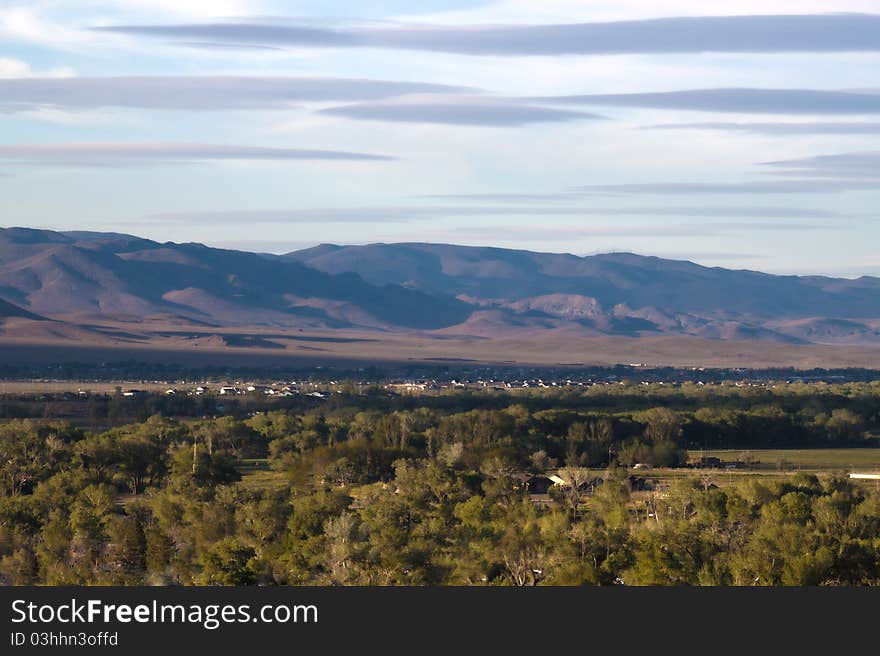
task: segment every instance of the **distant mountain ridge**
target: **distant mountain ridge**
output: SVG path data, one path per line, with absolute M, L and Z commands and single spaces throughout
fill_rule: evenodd
M 283 256 L 329 273 L 355 272 L 370 283 L 400 284 L 429 293 L 453 295 L 481 308 L 468 322 L 476 332 L 489 335 L 497 324 L 531 322 L 535 327 L 554 328 L 578 326 L 589 333 L 626 335 L 661 334 L 691 335 L 713 339 L 768 340 L 789 343 L 880 343 L 880 278 L 866 277 L 852 280 L 815 276 L 778 276 L 752 271 L 738 271 L 706 267 L 689 262 L 619 253 L 583 257 L 493 248 L 412 243 L 357 246 L 322 245 Z
M 612 335 L 639 336 L 688 335 L 712 339 L 773 341 L 782 343 L 880 344 L 880 278 L 839 279 L 817 276 L 783 276 L 706 267 L 689 262 L 620 253 L 584 257 L 496 248 L 413 243 L 346 246 L 327 244 L 278 256 L 212 248 L 199 244 L 162 243 L 119 233 L 65 232 L 10 228 L 0 230 L 0 301 L 0 319 L 19 313 L 72 321 L 88 316 L 173 317 L 215 326 L 256 325 L 325 330 L 344 328 L 487 336 L 511 334 L 538 336 L 546 332 L 591 336 Z
M 329 273 L 356 272 L 370 283 L 403 284 L 429 292 L 518 301 L 528 297 L 563 294 L 591 297 L 605 308 L 625 304 L 634 308 L 656 307 L 675 312 L 718 312 L 756 315 L 880 317 L 880 277 L 849 280 L 820 277 L 777 276 L 758 272 L 705 267 L 693 263 L 621 253 L 580 257 L 568 254 L 553 254 L 492 248 L 412 243 L 341 247 L 326 245 L 294 252 L 284 256 Z
M 216 249 L 197 244 L 160 243 L 127 235 L 88 233 L 68 233 L 14 228 L 0 230 L 0 298 L 41 315 L 71 315 L 84 314 L 141 316 L 167 314 L 224 325 L 261 324 L 295 327 L 336 327 L 358 325 L 375 328 L 439 328 L 465 320 L 469 313 L 467 304 L 451 298 L 440 298 L 394 285 L 372 286 L 353 273 L 327 274 L 297 262 L 245 252 Z

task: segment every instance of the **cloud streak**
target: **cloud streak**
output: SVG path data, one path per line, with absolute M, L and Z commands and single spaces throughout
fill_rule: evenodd
M 516 127 L 532 123 L 557 122 L 604 118 L 595 114 L 544 107 L 512 100 L 481 98 L 458 98 L 440 97 L 415 99 L 407 98 L 394 102 L 361 103 L 323 109 L 320 113 L 356 120 L 498 127 Z
M 213 161 L 285 161 L 308 160 L 353 161 L 385 161 L 393 159 L 387 156 L 343 151 L 276 148 L 245 146 L 158 142 L 118 142 L 108 143 L 92 142 L 88 143 L 71 143 L 0 145 L 0 162 L 47 166 L 108 166 L 125 165 L 130 166 Z
M 530 100 L 557 104 L 688 111 L 753 114 L 833 114 L 854 115 L 880 113 L 880 95 L 873 91 L 834 91 L 798 89 L 717 88 L 648 93 L 606 94 L 593 94 L 535 98 Z
M 581 186 L 575 189 L 581 193 L 635 195 L 703 195 L 778 194 L 819 194 L 880 189 L 880 180 L 841 180 L 794 179 L 790 180 L 778 180 L 735 182 L 671 182 Z
M 272 110 L 289 109 L 298 103 L 329 101 L 376 101 L 414 93 L 438 93 L 451 94 L 466 91 L 460 87 L 435 84 L 340 78 L 212 76 L 124 76 L 120 77 L 91 77 L 56 79 L 33 78 L 17 79 L 0 79 L 0 111 L 13 112 L 48 106 L 72 109 L 91 109 L 109 107 L 170 110 Z
M 825 135 L 867 135 L 880 134 L 880 122 L 806 122 L 802 123 L 782 122 L 747 123 L 703 122 L 696 123 L 662 124 L 644 127 L 650 130 L 705 130 L 735 132 L 772 136 Z
M 688 223 L 656 226 L 590 225 L 586 226 L 554 225 L 537 227 L 512 227 L 499 236 L 496 230 L 481 227 L 456 229 L 455 234 L 457 238 L 466 237 L 488 241 L 501 239 L 505 241 L 538 241 L 552 239 L 575 239 L 587 237 L 650 237 L 654 238 L 707 237 L 714 237 L 730 233 L 819 231 L 833 229 L 828 226 L 812 224 L 795 223 L 712 222 L 714 223 Z
M 880 188 L 880 151 L 861 152 L 827 155 L 798 159 L 767 162 L 764 166 L 786 169 L 786 173 L 793 175 L 806 175 L 833 178 L 853 178 L 857 179 L 874 178 L 874 181 L 863 181 L 862 184 L 873 184 Z M 823 182 L 817 179 L 814 184 Z
M 358 223 L 403 223 L 428 220 L 475 217 L 538 216 L 595 217 L 620 216 L 645 217 L 725 217 L 777 219 L 790 218 L 831 219 L 846 216 L 838 213 L 820 210 L 778 207 L 628 207 L 602 208 L 596 207 L 496 206 L 470 205 L 430 207 L 421 206 L 347 207 L 280 210 L 175 212 L 149 215 L 146 219 L 186 223 L 233 224 Z
M 187 41 L 316 48 L 371 48 L 417 50 L 472 55 L 514 56 L 519 55 L 600 55 L 722 52 L 743 53 L 823 52 L 880 52 L 880 14 L 817 14 L 811 15 L 769 15 L 663 18 L 659 19 L 550 25 L 467 25 L 444 26 L 419 24 L 383 26 L 323 27 L 305 24 L 283 24 L 253 21 L 239 21 L 158 25 L 120 25 L 96 27 L 100 31 Z

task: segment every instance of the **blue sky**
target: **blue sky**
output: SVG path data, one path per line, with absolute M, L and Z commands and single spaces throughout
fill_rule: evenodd
M 577 253 L 628 251 L 696 261 L 709 265 L 799 274 L 880 275 L 880 230 L 875 211 L 880 195 L 880 21 L 876 0 L 783 0 L 779 2 L 682 0 L 531 0 L 392 2 L 282 2 L 278 0 L 3 0 L 0 4 L 0 193 L 4 199 L 2 225 L 128 232 L 163 241 L 196 241 L 229 248 L 282 252 L 326 242 L 431 241 Z

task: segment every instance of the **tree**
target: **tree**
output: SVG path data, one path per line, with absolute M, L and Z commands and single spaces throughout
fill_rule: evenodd
M 110 579 L 114 585 L 134 585 L 142 582 L 145 574 L 147 562 L 147 540 L 141 523 L 137 517 L 125 515 L 114 515 L 107 519 L 106 527 L 107 543 L 104 559 L 110 572 Z
M 504 519 L 505 527 L 498 538 L 496 551 L 503 566 L 503 574 L 509 584 L 517 587 L 536 586 L 546 577 L 549 557 L 549 551 L 543 542 L 536 509 L 527 499 L 510 508 Z
M 577 467 L 567 466 L 560 469 L 557 474 L 564 482 L 559 488 L 562 497 L 573 518 L 578 514 L 579 507 L 588 490 L 592 481 L 592 477 L 589 469 L 582 467 Z
M 25 492 L 41 479 L 47 478 L 66 457 L 67 447 L 58 434 L 59 428 L 54 424 L 40 425 L 26 421 L 13 421 L 0 427 L 0 480 L 6 493 L 12 496 L 16 496 Z
M 515 468 L 513 464 L 506 459 L 499 456 L 494 456 L 483 460 L 480 469 L 485 478 L 482 484 L 482 488 L 487 497 L 508 505 L 516 502 L 521 494 L 520 489 L 514 478 Z
M 345 510 L 341 515 L 328 519 L 324 525 L 324 532 L 327 542 L 327 555 L 326 568 L 329 580 L 332 584 L 341 585 L 354 583 L 358 580 L 359 572 L 358 562 L 365 556 L 366 544 L 360 534 L 361 523 L 358 515 Z
M 79 457 L 83 467 L 92 473 L 97 483 L 104 482 L 106 476 L 116 462 L 117 453 L 115 440 L 110 434 L 91 435 L 75 444 L 74 451 Z
M 200 582 L 204 585 L 246 586 L 256 584 L 257 572 L 256 553 L 254 549 L 242 543 L 238 537 L 229 536 L 220 540 L 207 549 L 201 556 L 202 572 L 200 576 Z
M 225 416 L 196 425 L 193 432 L 196 438 L 206 445 L 208 453 L 212 454 L 215 448 L 229 451 L 235 458 L 254 457 L 266 457 L 265 440 L 247 424 L 229 416 Z
M 864 418 L 849 409 L 842 408 L 834 410 L 825 425 L 829 438 L 833 441 L 841 443 L 852 443 L 864 438 Z
M 208 487 L 227 484 L 240 480 L 241 476 L 237 468 L 237 460 L 227 451 L 215 451 L 209 454 L 205 448 L 194 442 L 192 446 L 180 445 L 171 448 L 169 452 L 169 460 L 172 479 L 181 482 L 189 482 L 199 487 Z
M 681 436 L 683 428 L 683 423 L 681 418 L 676 412 L 663 407 L 657 407 L 643 413 L 639 416 L 639 420 L 645 423 L 644 435 L 654 443 L 673 442 L 677 441 Z
M 160 437 L 147 431 L 139 431 L 134 433 L 122 435 L 116 443 L 116 461 L 118 469 L 126 481 L 131 493 L 136 495 L 142 493 L 147 485 L 152 485 L 166 471 L 166 464 L 165 459 L 166 451 Z

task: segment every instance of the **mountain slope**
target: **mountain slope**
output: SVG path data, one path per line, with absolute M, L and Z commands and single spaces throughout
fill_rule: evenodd
M 372 286 L 353 273 L 331 275 L 290 260 L 268 258 L 252 253 L 215 249 L 198 244 L 159 243 L 125 235 L 65 233 L 14 228 L 0 231 L 0 297 L 37 313 L 49 315 L 69 314 L 132 315 L 170 314 L 227 324 L 270 324 L 294 326 L 331 327 L 362 325 L 373 327 L 439 328 L 463 321 L 471 311 L 466 304 L 451 298 L 431 296 L 394 285 Z
M 482 310 L 467 323 L 469 328 L 484 335 L 511 323 L 536 330 L 580 326 L 585 334 L 647 335 L 652 334 L 692 335 L 713 339 L 761 340 L 788 343 L 872 343 L 880 341 L 876 320 L 880 315 L 880 279 L 866 277 L 855 280 L 794 276 L 777 276 L 751 271 L 736 271 L 700 266 L 694 263 L 621 253 L 583 257 L 492 248 L 410 243 L 357 246 L 323 245 L 282 256 L 329 273 L 354 272 L 373 284 L 398 284 L 430 293 L 444 294 L 468 300 Z
M 27 311 L 11 303 L 1 300 L 0 301 L 0 321 L 12 318 L 21 318 L 36 321 L 45 321 L 45 318 Z
M 28 320 L 46 317 L 89 328 L 96 318 L 177 322 L 206 326 L 270 326 L 288 329 L 432 330 L 435 337 L 465 336 L 526 338 L 623 336 L 630 337 L 689 336 L 715 340 L 761 341 L 785 344 L 880 344 L 880 279 L 865 277 L 857 280 L 773 275 L 705 267 L 692 263 L 622 253 L 584 257 L 569 255 L 433 244 L 324 245 L 280 256 L 219 249 L 193 243 L 161 243 L 123 234 L 83 232 L 69 233 L 13 228 L 0 230 L 0 315 Z
M 623 253 L 582 257 L 501 249 L 427 244 L 374 244 L 366 246 L 334 247 L 323 246 L 290 253 L 286 257 L 329 273 L 355 272 L 369 282 L 403 284 L 429 292 L 513 301 L 539 296 L 565 294 L 591 298 L 607 309 L 623 303 L 636 310 L 653 307 L 677 313 L 747 314 L 762 317 L 840 316 L 870 318 L 880 316 L 880 278 L 845 280 L 820 277 L 777 276 L 756 272 L 703 267 L 692 263 Z

